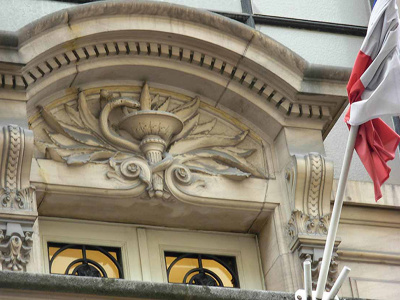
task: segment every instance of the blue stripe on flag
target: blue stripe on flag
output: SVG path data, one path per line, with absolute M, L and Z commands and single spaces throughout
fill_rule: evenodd
M 375 0 L 372 6 L 372 9 L 374 7 L 377 1 L 378 0 Z

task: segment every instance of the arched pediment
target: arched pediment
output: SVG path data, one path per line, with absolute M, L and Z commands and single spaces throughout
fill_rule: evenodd
M 174 226 L 183 221 L 188 228 L 244 231 L 252 230 L 278 202 L 274 197 L 279 191 L 279 183 L 275 180 L 273 155 L 270 147 L 284 127 L 295 127 L 327 132 L 345 103 L 345 82 L 348 70 L 328 70 L 314 66 L 274 40 L 247 26 L 208 12 L 170 4 L 125 2 L 99 2 L 57 12 L 31 24 L 2 40 L 0 71 L 2 78 L 0 98 L 26 104 L 28 119 L 35 136 L 36 151 L 30 179 L 37 188 L 39 214 L 50 216 Z M 158 120 L 159 131 L 173 130 L 169 137 L 160 133 L 137 136 L 132 128 L 138 125 L 130 114 L 151 111 L 144 119 L 152 121 L 165 113 L 179 116 Z M 143 91 L 148 101 L 144 107 L 140 101 Z M 170 216 L 169 222 L 157 222 Z M 145 81 L 150 86 L 141 90 Z M 117 102 L 124 107 L 115 107 Z M 122 124 L 119 119 L 128 120 Z
M 323 70 L 309 64 L 296 54 L 263 34 L 246 26 L 214 14 L 181 6 L 160 3 L 132 2 L 104 3 L 100 2 L 57 12 L 33 23 L 15 33 L 14 40 L 17 50 L 10 47 L 5 49 L 7 63 L 17 63 L 14 74 L 4 74 L 4 87 L 20 90 L 28 101 L 28 114 L 32 115 L 41 101 L 49 95 L 72 87 L 87 88 L 102 82 L 106 85 L 117 82 L 147 81 L 183 89 L 213 100 L 215 106 L 225 107 L 250 120 L 273 140 L 282 126 L 304 127 L 322 130 L 329 128 L 332 119 L 338 114 L 345 100 L 342 80 L 348 75 L 346 70 L 338 70 L 333 78 L 327 78 Z
M 158 88 L 152 88 L 146 83 L 142 86 L 113 86 L 93 88 L 70 93 L 41 107 L 39 112 L 30 118 L 30 124 L 35 136 L 35 159 L 30 179 L 38 189 L 38 194 L 44 196 L 43 204 L 39 201 L 42 214 L 59 216 L 131 222 L 140 220 L 145 223 L 158 224 L 154 218 L 154 212 L 148 208 L 157 205 L 157 212 L 168 216 L 174 208 L 185 214 L 185 218 L 197 218 L 207 210 L 210 216 L 228 209 L 228 215 L 237 215 L 250 219 L 260 212 L 268 213 L 272 204 L 266 205 L 265 200 L 269 180 L 275 178 L 270 146 L 246 125 L 200 98 Z M 82 208 L 75 210 L 73 203 Z M 59 210 L 64 203 L 66 210 Z M 102 206 L 102 210 L 93 209 Z M 237 227 L 246 226 L 246 222 Z

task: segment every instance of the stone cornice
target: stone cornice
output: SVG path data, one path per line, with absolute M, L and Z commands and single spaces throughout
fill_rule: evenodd
M 0 55 L 1 93 L 12 90 L 21 92 L 26 91 L 28 100 L 48 85 L 96 68 L 136 65 L 150 66 L 149 58 L 153 61 L 160 60 L 161 65 L 169 64 L 168 68 L 181 71 L 186 69 L 205 80 L 212 81 L 239 95 L 251 94 L 254 99 L 258 98 L 263 102 L 255 106 L 269 106 L 266 112 L 284 126 L 311 126 L 298 124 L 299 118 L 313 127 L 328 131 L 336 117 L 341 113 L 345 99 L 345 86 L 349 73 L 348 69 L 312 65 L 295 53 L 269 37 L 249 27 L 221 16 L 209 12 L 182 6 L 162 3 L 144 2 L 106 1 L 79 6 L 54 13 L 32 23 L 13 33 L 6 32 L 0 33 Z M 73 86 L 74 80 L 68 85 Z
M 250 27 L 217 14 L 180 5 L 164 3 L 142 2 L 108 1 L 106 3 L 102 2 L 92 3 L 58 11 L 48 15 L 33 22 L 14 32 L 6 31 L 0 31 L 0 46 L 5 49 L 16 50 L 29 41 L 59 26 L 67 25 L 87 19 L 106 15 L 110 16 L 127 15 L 137 15 L 160 16 L 195 23 L 214 28 L 224 33 L 233 35 L 245 41 L 249 41 L 255 36 L 253 43 L 258 46 L 261 46 L 265 52 L 280 60 L 289 67 L 295 69 L 306 78 L 325 79 L 343 81 L 347 81 L 352 69 L 330 66 L 322 66 L 309 63 L 300 56 L 266 35 Z

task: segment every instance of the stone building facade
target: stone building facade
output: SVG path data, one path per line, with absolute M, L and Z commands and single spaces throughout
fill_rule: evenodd
M 335 192 L 338 164 L 347 133 L 344 126 L 334 127 L 347 105 L 346 86 L 352 63 L 364 33 L 370 10 L 369 1 L 361 1 L 362 12 L 348 24 L 354 4 L 343 1 L 340 12 L 335 13 L 336 4 L 322 3 L 324 9 L 331 7 L 322 20 L 316 15 L 306 15 L 307 9 L 288 11 L 284 3 L 269 6 L 272 13 L 267 13 L 264 1 L 212 1 L 182 1 L 191 7 L 168 3 L 140 1 L 102 1 L 81 5 L 44 1 L 36 2 L 55 12 L 25 23 L 21 28 L 6 27 L 0 36 L 0 71 L 2 82 L 0 90 L 0 228 L 0 258 L 2 270 L 24 273 L 85 275 L 123 278 L 128 280 L 159 283 L 173 282 L 174 266 L 188 269 L 183 281 L 190 284 L 240 287 L 244 290 L 266 290 L 292 293 L 302 287 L 302 261 L 310 260 L 316 281 Z M 393 162 L 394 176 L 384 188 L 384 199 L 376 205 L 372 200 L 372 186 L 355 167 L 350 179 L 328 280 L 328 289 L 344 264 L 353 269 L 341 292 L 340 296 L 393 299 L 400 294 L 398 184 L 399 158 Z M 0 274 L 0 281 L 8 284 L 7 295 L 17 297 L 22 277 Z M 192 269 L 178 263 L 185 259 L 198 260 Z M 102 264 L 90 257 L 106 256 L 112 263 Z M 84 254 L 69 264 L 64 262 L 77 251 Z M 243 294 L 257 299 L 267 294 Z M 323 47 L 336 48 L 331 56 Z M 66 279 L 72 285 L 80 282 Z

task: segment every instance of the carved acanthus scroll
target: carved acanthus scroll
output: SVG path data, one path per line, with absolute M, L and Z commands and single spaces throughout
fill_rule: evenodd
M 286 170 L 286 178 L 289 198 L 293 209 L 288 225 L 288 233 L 291 239 L 291 251 L 297 251 L 302 261 L 306 259 L 310 260 L 312 265 L 312 272 L 314 289 L 316 284 L 320 265 L 322 259 L 323 249 L 330 222 L 330 202 L 333 179 L 333 164 L 318 153 L 310 153 L 303 156 L 295 155 Z M 334 254 L 329 273 L 327 288 L 330 289 L 337 275 L 337 264 L 334 259 L 338 255 Z M 337 240 L 335 251 L 339 243 Z

